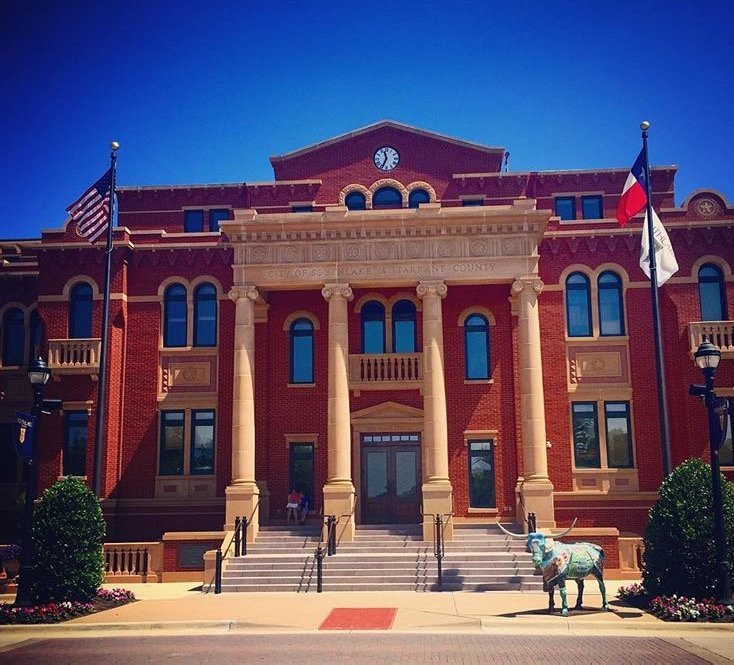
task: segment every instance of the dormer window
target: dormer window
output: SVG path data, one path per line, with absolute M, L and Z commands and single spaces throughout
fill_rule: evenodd
M 349 193 L 345 198 L 345 204 L 348 210 L 366 210 L 366 199 L 364 195 L 360 192 L 355 191 Z
M 373 208 L 398 208 L 402 207 L 402 195 L 398 190 L 392 187 L 382 187 L 375 192 L 373 196 L 372 203 Z

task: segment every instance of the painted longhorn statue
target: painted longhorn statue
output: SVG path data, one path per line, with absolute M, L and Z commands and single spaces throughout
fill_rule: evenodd
M 568 616 L 567 592 L 565 586 L 567 578 L 575 580 L 578 586 L 578 595 L 575 609 L 582 609 L 584 578 L 592 574 L 597 579 L 602 597 L 602 610 L 609 610 L 603 578 L 604 552 L 600 546 L 586 542 L 580 542 L 567 544 L 553 541 L 571 531 L 577 523 L 575 519 L 570 527 L 557 534 L 544 534 L 536 531 L 526 534 L 516 534 L 509 531 L 497 522 L 497 524 L 502 531 L 513 538 L 526 539 L 528 549 L 532 555 L 533 563 L 542 574 L 544 588 L 549 594 L 549 612 L 554 611 L 554 586 L 559 586 L 562 603 L 562 615 Z

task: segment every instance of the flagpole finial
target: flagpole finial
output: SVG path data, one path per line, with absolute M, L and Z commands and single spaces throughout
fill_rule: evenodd
M 640 123 L 640 127 L 642 131 L 646 131 L 649 130 L 650 126 L 650 123 L 647 121 L 643 121 Z
M 113 141 L 110 143 L 110 147 L 112 151 L 116 151 L 119 149 L 120 145 L 117 141 Z

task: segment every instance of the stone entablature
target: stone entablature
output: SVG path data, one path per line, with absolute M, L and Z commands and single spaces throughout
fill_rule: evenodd
M 235 210 L 235 220 L 221 225 L 235 249 L 235 283 L 252 283 L 271 288 L 313 288 L 326 282 L 345 281 L 360 285 L 412 284 L 421 279 L 439 279 L 454 283 L 498 282 L 512 280 L 518 275 L 537 273 L 538 245 L 550 217 L 549 211 L 536 211 L 533 200 L 521 200 L 512 205 L 470 209 L 425 207 L 416 210 L 356 211 L 331 211 L 313 214 L 307 222 L 283 215 L 260 215 L 254 210 Z

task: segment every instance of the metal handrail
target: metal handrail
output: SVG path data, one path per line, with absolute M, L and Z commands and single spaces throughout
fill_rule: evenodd
M 437 581 L 439 590 L 443 590 L 443 581 L 442 560 L 445 554 L 445 547 L 444 532 L 450 520 L 454 515 L 453 496 L 453 491 L 451 494 L 451 512 L 447 513 L 424 513 L 422 503 L 420 509 L 421 517 L 433 517 L 433 528 L 434 555 L 437 561 Z M 444 523 L 444 518 L 447 518 Z
M 260 499 L 259 497 L 249 517 L 235 517 L 235 529 L 225 549 L 224 544 L 216 551 L 215 557 L 215 594 L 221 593 L 222 570 L 223 561 L 234 544 L 234 557 L 247 556 L 247 529 L 259 507 Z

